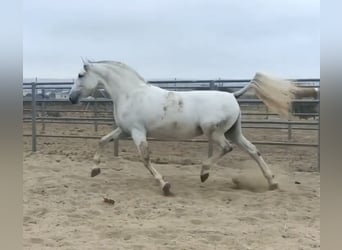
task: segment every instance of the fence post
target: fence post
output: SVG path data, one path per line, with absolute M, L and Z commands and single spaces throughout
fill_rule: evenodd
M 36 117 L 36 89 L 37 77 L 35 81 L 36 82 L 32 82 L 32 101 L 31 106 L 32 104 L 32 151 L 35 152 L 36 152 Z
M 292 139 L 292 124 L 291 123 L 288 123 L 288 141 L 291 141 Z M 290 120 L 288 121 L 290 122 Z
M 115 139 L 117 140 L 114 140 L 114 156 L 117 157 L 118 157 L 119 153 L 119 139 Z M 116 129 L 115 120 L 113 117 L 113 129 Z
M 115 139 L 117 140 L 114 140 L 114 156 L 117 157 L 119 156 L 119 139 Z
M 213 154 L 213 143 L 211 139 L 209 139 L 208 142 L 208 158 L 212 156 Z
M 96 133 L 98 130 L 97 115 L 97 102 L 95 97 L 94 102 L 94 118 L 95 116 L 94 125 L 94 129 Z
M 320 89 L 318 92 L 318 106 L 317 104 L 318 112 L 318 172 L 320 172 Z
M 42 91 L 42 95 L 43 101 L 41 106 L 42 108 L 42 113 L 41 111 L 42 117 L 41 116 L 42 121 L 42 132 L 45 132 L 45 114 L 46 116 L 45 107 L 45 90 L 43 87 Z
M 210 81 L 209 86 L 210 90 L 216 90 L 216 86 L 214 81 Z

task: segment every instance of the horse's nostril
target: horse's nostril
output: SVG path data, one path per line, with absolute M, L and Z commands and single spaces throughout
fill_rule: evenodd
M 70 97 L 69 96 L 69 101 L 73 104 L 77 103 L 76 102 L 75 99 L 74 99 Z

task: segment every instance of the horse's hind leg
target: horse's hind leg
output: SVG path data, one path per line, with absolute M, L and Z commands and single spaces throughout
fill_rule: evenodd
M 254 145 L 248 140 L 244 137 L 241 131 L 241 118 L 239 117 L 236 123 L 226 134 L 227 137 L 239 146 L 239 147 L 245 151 L 256 161 L 260 168 L 269 185 L 269 189 L 272 190 L 278 188 L 278 184 L 274 181 L 274 176 L 266 163 L 260 153 Z
M 93 177 L 99 174 L 101 171 L 99 167 L 100 162 L 101 152 L 105 144 L 106 145 L 110 141 L 118 139 L 121 134 L 122 134 L 122 130 L 119 128 L 117 128 L 108 134 L 102 137 L 99 143 L 95 154 L 93 158 L 93 159 L 95 163 L 95 168 L 94 166 L 91 170 L 91 177 Z
M 148 145 L 146 138 L 146 133 L 142 131 L 138 130 L 133 130 L 131 134 L 133 140 L 135 144 L 142 159 L 144 165 L 154 177 L 160 184 L 163 191 L 165 195 L 169 195 L 170 193 L 170 189 L 171 185 L 166 181 L 165 181 L 163 177 L 151 164 Z
M 215 142 L 220 146 L 221 150 L 220 152 L 204 161 L 202 164 L 200 178 L 202 182 L 206 181 L 209 176 L 209 171 L 212 165 L 216 163 L 222 157 L 233 149 L 231 144 L 229 142 L 225 137 L 223 133 L 218 131 L 213 131 L 215 132 L 211 133 L 210 138 L 213 142 Z

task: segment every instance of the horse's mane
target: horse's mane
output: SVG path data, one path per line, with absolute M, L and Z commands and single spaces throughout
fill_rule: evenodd
M 133 69 L 127 65 L 121 62 L 109 60 L 102 60 L 100 61 L 88 61 L 91 63 L 97 63 L 106 64 L 110 66 L 118 67 L 120 68 L 128 71 L 135 75 L 135 76 L 144 82 L 147 83 L 144 78 L 140 75 Z

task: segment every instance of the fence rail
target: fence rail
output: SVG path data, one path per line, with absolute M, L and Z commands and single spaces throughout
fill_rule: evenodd
M 26 133 L 22 136 L 28 137 L 32 137 L 32 150 L 34 153 L 37 149 L 37 138 L 41 137 L 62 138 L 97 139 L 101 138 L 97 136 L 73 135 L 60 135 L 38 134 L 36 125 L 41 122 L 43 131 L 45 130 L 45 124 L 55 123 L 64 124 L 81 124 L 94 125 L 94 130 L 97 131 L 99 125 L 103 125 L 114 126 L 112 106 L 112 100 L 106 98 L 82 99 L 81 104 L 87 109 L 64 109 L 60 108 L 59 104 L 69 104 L 68 100 L 62 99 L 51 99 L 45 98 L 45 91 L 53 89 L 58 90 L 69 90 L 74 82 L 39 82 L 35 82 L 27 83 L 23 83 L 23 89 L 30 89 L 32 94 L 29 98 L 25 97 L 23 102 L 25 106 L 23 112 L 29 113 L 31 116 L 24 115 L 23 122 L 32 124 L 32 131 L 30 134 Z M 312 112 L 297 112 L 292 114 L 296 116 L 307 117 L 313 117 L 314 121 L 299 121 L 295 120 L 291 121 L 268 119 L 278 115 L 268 111 L 264 105 L 264 110 L 252 111 L 244 111 L 245 106 L 252 107 L 263 105 L 262 100 L 249 98 L 251 99 L 237 99 L 242 109 L 242 115 L 245 117 L 251 116 L 264 117 L 264 119 L 243 119 L 242 124 L 243 128 L 266 129 L 287 129 L 287 141 L 254 141 L 253 144 L 290 146 L 319 147 L 319 143 L 312 143 L 292 142 L 292 136 L 293 130 L 306 130 L 319 131 L 319 123 L 316 119 L 319 115 L 319 108 L 316 113 Z M 220 79 L 216 80 L 177 80 L 149 81 L 149 83 L 171 90 L 195 90 L 207 89 L 216 90 L 220 87 L 225 87 L 224 91 L 243 87 L 242 83 L 247 83 L 251 80 L 229 80 Z M 310 83 L 314 86 L 306 86 L 298 85 L 301 87 L 315 87 L 319 88 L 319 79 L 312 79 L 297 79 L 292 81 L 300 83 Z M 53 112 L 64 113 L 77 113 L 91 115 L 91 117 L 69 116 L 64 116 L 56 117 L 47 115 Z M 294 100 L 293 104 L 306 104 L 319 106 L 319 97 L 317 101 L 308 99 L 302 100 Z M 182 142 L 193 142 L 208 143 L 208 140 L 198 139 L 191 140 L 176 140 Z M 117 142 L 115 142 L 114 154 L 117 155 L 119 151 Z M 212 145 L 208 146 L 208 155 L 212 155 Z M 160 140 L 153 138 L 149 138 L 150 141 L 169 141 L 167 140 Z M 37 95 L 37 90 L 41 90 L 42 96 Z M 53 104 L 58 107 L 50 108 Z M 195 86 L 189 84 L 202 84 Z M 32 106 L 30 108 L 26 107 L 28 105 Z M 90 106 L 93 110 L 88 110 Z M 318 160 L 318 170 L 320 168 Z

